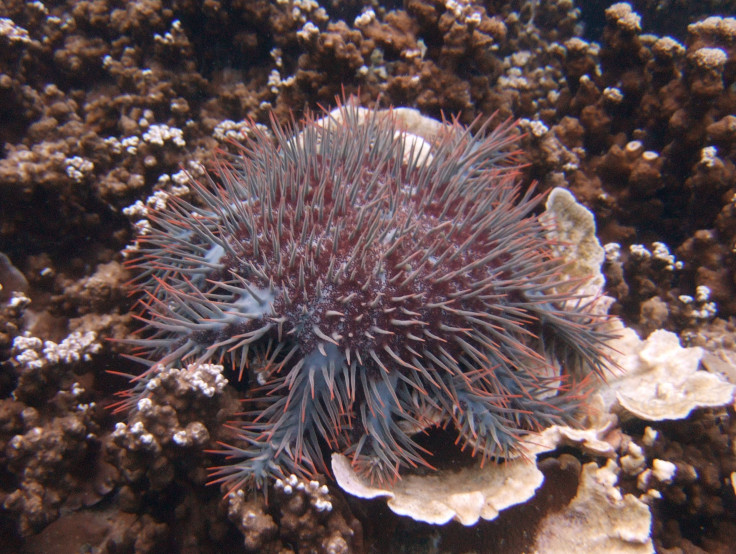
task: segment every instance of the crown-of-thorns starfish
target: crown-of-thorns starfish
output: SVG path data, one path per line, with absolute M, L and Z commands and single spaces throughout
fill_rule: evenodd
M 146 324 L 135 355 L 151 367 L 135 380 L 122 405 L 130 405 L 146 394 L 145 383 L 162 367 L 188 362 L 225 362 L 240 379 L 246 371 L 259 385 L 250 391 L 250 409 L 234 427 L 239 438 L 221 448 L 230 463 L 213 469 L 213 482 L 225 482 L 234 489 L 251 480 L 261 487 L 268 476 L 325 472 L 324 453 L 329 450 L 346 453 L 359 473 L 378 481 L 395 479 L 403 467 L 429 465 L 429 453 L 415 441 L 415 433 L 434 424 L 453 425 L 461 443 L 483 459 L 506 456 L 518 446 L 522 432 L 572 420 L 583 400 L 582 375 L 602 372 L 606 362 L 604 320 L 590 312 L 591 302 L 570 286 L 560 292 L 561 261 L 556 258 L 540 217 L 534 214 L 541 197 L 521 193 L 512 145 L 517 135 L 508 121 L 491 130 L 486 123 L 475 136 L 457 123 L 447 125 L 430 144 L 401 130 L 395 114 L 361 109 L 349 102 L 324 120 L 307 117 L 300 132 L 275 126 L 275 139 L 256 129 L 237 157 L 220 156 L 206 183 L 194 183 L 196 204 L 175 198 L 152 221 L 152 231 L 139 239 L 140 256 L 130 264 L 139 271 L 135 286 L 144 294 L 140 317 Z

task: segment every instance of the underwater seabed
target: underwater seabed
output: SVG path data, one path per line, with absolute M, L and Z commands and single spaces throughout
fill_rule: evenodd
M 369 4 L 348 0 L 184 3 L 177 0 L 10 2 L 0 5 L 0 552 L 730 552 L 736 535 L 736 5 L 733 1 L 412 0 Z M 279 435 L 259 413 L 236 416 L 290 396 L 288 385 L 252 404 L 240 401 L 279 372 L 287 351 L 258 349 L 231 361 L 231 343 L 218 346 L 226 357 L 206 358 L 213 319 L 243 326 L 265 314 L 271 287 L 223 281 L 233 289 L 206 289 L 205 271 L 193 266 L 235 268 L 224 246 L 203 250 L 197 242 L 214 228 L 206 197 L 209 177 L 240 152 L 239 145 L 344 102 L 356 106 L 357 114 L 392 111 L 402 130 L 384 141 L 395 149 L 391 176 L 432 163 L 444 118 L 471 129 L 470 144 L 489 135 L 504 120 L 518 128 L 512 162 L 520 199 L 533 183 L 544 198 L 525 224 L 568 263 L 556 293 L 597 298 L 585 315 L 612 335 L 605 379 L 579 377 L 580 390 L 567 389 L 565 363 L 535 362 L 546 370 L 543 388 L 558 390 L 570 405 L 538 392 L 512 416 L 505 411 L 525 389 L 498 377 L 499 390 L 515 393 L 494 404 L 482 399 L 510 421 L 530 424 L 529 406 L 582 408 L 578 416 L 528 433 L 531 424 L 499 439 L 474 426 L 485 414 L 450 393 L 439 411 L 419 393 L 402 395 L 399 376 L 375 394 L 343 432 L 310 438 L 297 432 L 272 457 L 284 465 L 246 466 L 246 473 L 217 469 L 230 463 L 223 454 L 249 459 L 255 442 L 271 461 L 268 440 Z M 141 293 L 140 248 L 179 206 L 178 244 L 148 260 L 160 285 Z M 134 349 L 151 336 L 137 316 L 160 322 L 158 341 L 200 323 L 191 344 L 204 346 L 183 363 L 164 348 Z M 410 453 L 387 461 L 366 428 L 387 419 L 375 416 L 394 399 L 401 422 L 387 431 Z M 342 422 L 362 385 L 322 389 L 338 394 L 313 422 Z M 316 358 L 338 359 L 325 326 L 303 326 Z M 409 349 L 376 351 L 377 367 L 391 359 L 410 376 Z M 248 215 L 249 198 L 237 198 L 221 212 Z M 231 295 L 235 305 L 203 314 L 201 307 Z M 560 350 L 528 337 L 527 362 L 536 348 L 559 354 Z M 248 471 L 260 470 L 268 494 L 256 490 Z M 417 258 L 406 258 L 402 283 L 417 269 Z M 357 453 L 374 453 L 375 466 L 354 463 Z M 464 176 L 473 176 L 475 150 L 468 149 Z M 290 145 L 321 148 L 298 134 Z M 209 303 L 187 304 L 201 287 Z M 500 443 L 508 461 L 487 453 Z M 477 356 L 478 342 L 457 348 Z M 314 390 L 306 377 L 291 387 Z M 206 484 L 225 476 L 230 488 Z M 255 336 L 239 330 L 241 347 Z M 387 245 L 395 234 L 377 227 Z M 392 325 L 406 330 L 411 314 Z

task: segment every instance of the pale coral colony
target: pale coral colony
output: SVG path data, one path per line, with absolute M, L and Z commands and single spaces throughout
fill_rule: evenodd
M 132 406 L 146 397 L 148 385 L 162 369 L 185 362 L 230 364 L 233 378 L 249 383 L 246 409 L 234 426 L 237 436 L 221 448 L 228 461 L 213 471 L 213 479 L 235 490 L 245 483 L 263 486 L 269 477 L 328 474 L 325 452 L 347 454 L 356 472 L 378 483 L 396 480 L 406 468 L 432 467 L 432 453 L 418 442 L 415 434 L 434 426 L 454 427 L 461 446 L 485 462 L 514 454 L 525 431 L 574 422 L 585 395 L 586 375 L 604 373 L 606 320 L 590 310 L 595 301 L 581 292 L 584 279 L 561 286 L 563 265 L 547 232 L 548 223 L 535 212 L 542 197 L 520 192 L 515 146 L 518 133 L 509 121 L 472 133 L 457 123 L 438 125 L 436 135 L 426 139 L 403 130 L 396 113 L 362 109 L 350 100 L 330 115 L 288 128 L 274 127 L 274 137 L 255 126 L 237 156 L 220 156 L 202 183 L 193 182 L 197 204 L 175 197 L 151 219 L 152 227 L 138 239 L 135 286 L 141 292 L 140 317 L 145 324 L 134 354 L 150 367 L 125 394 L 122 406 Z

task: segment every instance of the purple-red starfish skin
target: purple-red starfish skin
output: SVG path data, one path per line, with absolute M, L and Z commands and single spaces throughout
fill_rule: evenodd
M 536 212 L 541 196 L 521 192 L 513 143 L 518 135 L 508 121 L 491 130 L 486 123 L 476 135 L 454 122 L 432 141 L 431 157 L 422 152 L 423 142 L 401 130 L 395 114 L 361 110 L 349 102 L 340 108 L 339 121 L 307 118 L 300 133 L 276 127 L 275 139 L 255 129 L 238 156 L 219 156 L 205 183 L 192 183 L 197 199 L 194 204 L 175 197 L 152 220 L 152 231 L 138 240 L 140 255 L 130 265 L 139 271 L 134 287 L 143 295 L 138 316 L 145 325 L 133 355 L 151 367 L 135 380 L 122 405 L 129 406 L 146 394 L 145 383 L 162 367 L 189 362 L 224 362 L 236 376 L 259 384 L 250 388 L 249 410 L 231 425 L 239 438 L 221 448 L 229 463 L 213 469 L 213 480 L 236 488 L 251 480 L 262 486 L 268 476 L 325 472 L 324 451 L 340 451 L 351 457 L 355 470 L 377 482 L 396 479 L 404 467 L 430 466 L 429 453 L 413 439 L 417 431 L 439 423 L 455 427 L 461 444 L 483 460 L 506 456 L 518 447 L 523 432 L 573 420 L 584 399 L 585 374 L 602 373 L 607 361 L 605 319 L 590 312 L 593 299 L 584 298 L 572 284 L 560 293 L 562 266 Z

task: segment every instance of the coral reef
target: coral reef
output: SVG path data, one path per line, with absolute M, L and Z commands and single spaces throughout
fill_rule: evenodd
M 294 1 L 66 0 L 51 2 L 10 0 L 0 4 L 0 376 L 0 530 L 7 550 L 37 552 L 95 547 L 102 551 L 242 551 L 251 537 L 230 519 L 215 487 L 205 488 L 204 467 L 219 464 L 213 441 L 233 442 L 233 431 L 219 423 L 230 417 L 233 390 L 250 386 L 235 380 L 210 399 L 185 386 L 181 400 L 165 386 L 154 394 L 156 414 L 173 426 L 171 433 L 136 412 L 114 440 L 115 426 L 123 420 L 106 409 L 126 382 L 109 371 L 135 376 L 135 364 L 120 357 L 135 326 L 126 294 L 124 260 L 136 257 L 134 237 L 148 232 L 169 202 L 197 202 L 186 174 L 202 179 L 214 149 L 233 150 L 257 124 L 259 134 L 302 117 L 305 111 L 334 105 L 335 95 L 356 95 L 364 107 L 407 106 L 433 117 L 456 117 L 475 131 L 494 113 L 520 119 L 524 191 L 535 178 L 541 192 L 564 186 L 594 214 L 605 251 L 605 293 L 615 300 L 610 310 L 644 338 L 662 328 L 679 334 L 683 346 L 701 346 L 699 363 L 710 372 L 736 380 L 734 245 L 736 241 L 735 7 L 733 0 L 534 1 L 410 0 L 404 2 Z M 598 450 L 566 441 L 565 454 L 551 452 L 540 455 L 539 468 L 547 477 L 533 497 L 466 531 L 451 523 L 437 530 L 394 515 L 380 502 L 346 501 L 328 478 L 330 500 L 345 525 L 306 508 L 300 542 L 286 531 L 282 511 L 290 499 L 271 488 L 267 506 L 260 497 L 244 498 L 278 528 L 268 544 L 275 549 L 296 543 L 319 550 L 330 536 L 357 552 L 376 546 L 389 553 L 392 542 L 424 551 L 468 551 L 503 542 L 507 552 L 534 551 L 533 538 L 543 516 L 564 513 L 580 487 L 582 466 L 594 461 L 600 469 L 613 457 L 620 468 L 616 488 L 650 505 L 653 541 L 659 551 L 727 551 L 734 545 L 732 408 L 695 408 L 685 421 L 644 421 L 629 414 L 598 438 Z M 155 451 L 133 450 L 129 427 L 139 422 L 161 447 Z M 180 447 L 172 436 L 198 430 L 202 423 L 210 439 Z M 669 462 L 677 467 L 671 483 L 661 479 Z M 162 487 L 155 494 L 147 493 L 149 478 Z
M 280 506 L 279 514 L 269 515 L 261 499 L 246 500 L 242 490 L 227 497 L 229 518 L 238 526 L 245 538 L 245 547 L 247 552 L 284 552 L 285 544 L 294 545 L 298 551 L 339 553 L 358 552 L 363 550 L 361 525 L 356 519 L 345 519 L 347 512 L 342 512 L 333 506 L 340 503 L 340 499 L 331 495 L 327 486 L 313 480 L 305 481 L 292 474 L 284 480 L 276 480 L 274 487 Z
M 655 505 L 656 522 L 653 534 L 659 551 L 666 552 L 680 548 L 685 550 L 696 545 L 705 550 L 718 549 L 732 536 L 734 511 L 733 502 L 733 475 L 736 465 L 731 449 L 734 435 L 734 416 L 732 408 L 700 411 L 684 425 L 674 425 L 670 422 L 654 423 L 650 429 L 650 435 L 656 435 L 656 440 L 648 444 L 644 440 L 643 451 L 648 459 L 663 460 L 660 464 L 668 473 L 656 472 L 656 465 L 653 469 L 651 481 L 661 483 L 658 487 L 662 500 Z

